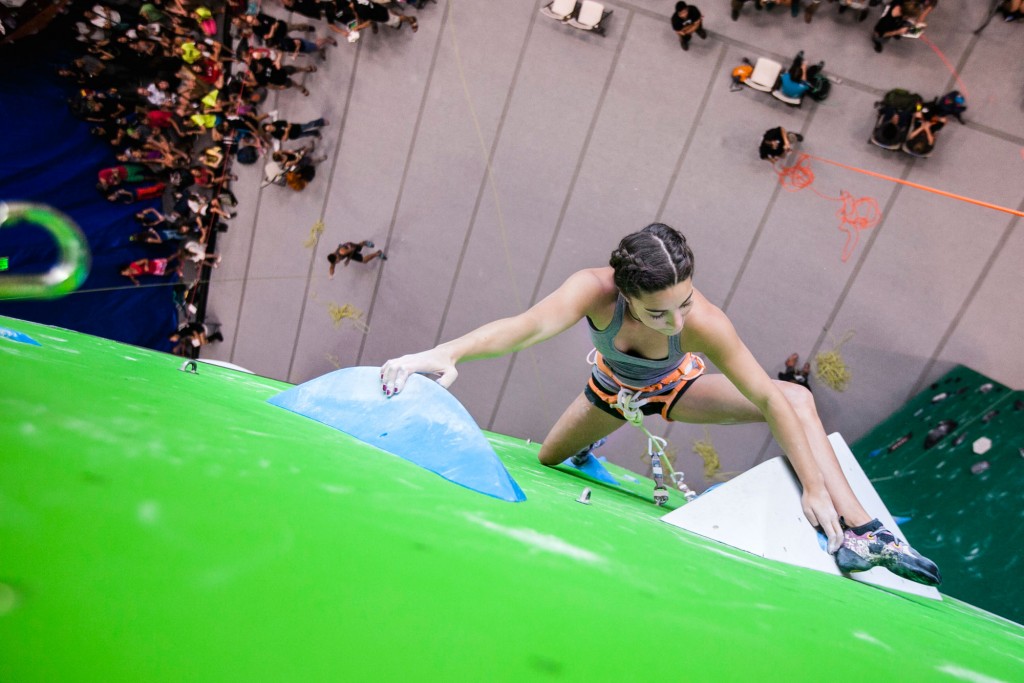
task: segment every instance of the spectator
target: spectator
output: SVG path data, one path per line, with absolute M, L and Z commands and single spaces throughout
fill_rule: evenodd
M 809 380 L 808 382 L 811 369 L 810 363 L 806 362 L 801 369 L 797 370 L 796 366 L 799 360 L 799 354 L 793 353 L 787 359 L 785 363 L 785 371 L 777 373 L 780 380 L 790 382 L 805 387 L 810 391 Z
M 804 58 L 804 52 L 800 51 L 787 71 L 782 74 L 780 89 L 785 96 L 795 99 L 799 99 L 813 87 L 809 79 L 821 71 L 825 65 L 823 61 L 809 68 Z
M 789 132 L 780 126 L 766 131 L 762 139 L 759 149 L 759 155 L 762 160 L 767 160 L 773 163 L 780 159 L 791 150 L 796 142 L 802 142 L 804 138 L 802 134 Z
M 348 9 L 355 17 L 358 22 L 354 28 L 355 31 L 360 31 L 369 26 L 375 34 L 378 30 L 378 24 L 382 23 L 394 29 L 400 29 L 404 23 L 409 23 L 414 34 L 418 29 L 418 24 L 416 18 L 396 13 L 386 6 L 371 0 L 337 0 L 340 15 L 342 6 L 348 4 Z M 343 23 L 350 23 L 350 19 Z
M 884 8 L 881 16 L 873 29 L 872 40 L 875 51 L 879 53 L 883 52 L 883 41 L 893 37 L 899 37 L 907 33 L 914 25 L 907 19 L 916 15 L 919 6 L 915 0 L 895 0 Z
M 364 255 L 362 252 L 363 247 L 372 249 L 376 246 L 372 241 L 364 240 L 358 243 L 348 242 L 339 245 L 334 251 L 327 255 L 327 259 L 329 262 L 329 278 L 334 279 L 336 265 L 339 261 L 343 261 L 346 268 L 350 261 L 355 261 L 361 263 L 367 263 L 379 257 L 383 261 L 388 259 L 381 249 Z
M 291 76 L 298 72 L 312 73 L 317 70 L 317 66 L 297 67 L 290 65 L 281 66 L 280 57 L 275 61 L 265 58 L 253 60 L 250 66 L 250 73 L 256 84 L 272 89 L 281 90 L 296 86 L 305 97 L 310 94 L 306 87 L 293 81 Z
M 737 21 L 741 10 L 744 4 L 750 0 L 731 0 L 731 17 L 733 21 Z M 756 10 L 761 11 L 764 7 L 764 0 L 753 0 Z
M 930 102 L 925 104 L 914 114 L 904 146 L 905 150 L 913 154 L 924 156 L 928 155 L 934 148 L 935 140 L 935 134 L 946 124 L 947 120 L 938 110 L 935 102 Z
M 173 255 L 167 258 L 144 258 L 134 261 L 121 270 L 121 274 L 131 280 L 137 287 L 140 283 L 137 278 L 144 275 L 163 276 L 168 275 L 168 268 L 173 261 L 177 259 L 177 255 Z
M 703 39 L 707 39 L 707 32 L 703 27 L 702 16 L 698 8 L 681 0 L 675 4 L 675 11 L 670 19 L 672 27 L 679 37 L 681 46 L 684 51 L 688 50 L 692 34 L 695 33 Z
M 277 120 L 263 124 L 263 130 L 266 135 L 282 142 L 298 139 L 304 137 L 313 137 L 320 138 L 321 134 L 319 129 L 330 124 L 323 118 L 319 118 L 304 124 L 293 123 L 283 120 Z

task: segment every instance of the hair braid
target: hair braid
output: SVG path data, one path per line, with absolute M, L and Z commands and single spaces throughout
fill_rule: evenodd
M 609 263 L 615 271 L 614 277 L 617 287 L 626 296 L 638 296 L 643 293 L 659 291 L 692 277 L 694 262 L 693 255 L 684 236 L 669 226 L 659 223 L 653 223 L 641 230 L 626 236 L 612 253 Z

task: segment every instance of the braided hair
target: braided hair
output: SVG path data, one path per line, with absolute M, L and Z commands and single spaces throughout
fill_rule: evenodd
M 612 252 L 609 264 L 614 268 L 614 281 L 621 293 L 628 297 L 637 297 L 644 293 L 660 291 L 686 280 L 693 275 L 694 258 L 684 236 L 674 229 L 661 223 L 653 223 L 640 230 L 624 237 L 616 250 Z

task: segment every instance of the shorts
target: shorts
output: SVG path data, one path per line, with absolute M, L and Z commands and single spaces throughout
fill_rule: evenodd
M 689 388 L 704 372 L 704 363 L 697 357 L 687 353 L 674 373 L 678 379 L 673 379 L 672 375 L 661 383 L 640 390 L 639 397 L 649 401 L 639 409 L 645 415 L 661 415 L 666 421 L 672 421 L 669 415 L 678 401 Z M 596 407 L 612 416 L 625 421 L 622 413 L 611 405 L 616 399 L 619 388 L 628 388 L 617 382 L 614 390 L 602 385 L 606 384 L 610 375 L 598 353 L 598 362 L 595 366 L 590 380 L 584 389 L 584 395 Z

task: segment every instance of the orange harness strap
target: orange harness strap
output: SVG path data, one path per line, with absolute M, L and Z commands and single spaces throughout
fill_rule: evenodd
M 600 353 L 596 352 L 595 365 L 606 375 L 614 379 L 619 386 L 634 392 L 648 403 L 661 404 L 660 414 L 664 419 L 669 420 L 668 412 L 677 396 L 692 381 L 705 372 L 705 365 L 701 358 L 691 353 L 686 353 L 679 365 L 659 382 L 643 387 L 634 387 L 619 381 Z M 610 393 L 599 385 L 592 374 L 588 386 L 597 396 L 610 405 L 616 404 L 619 399 L 618 393 Z

